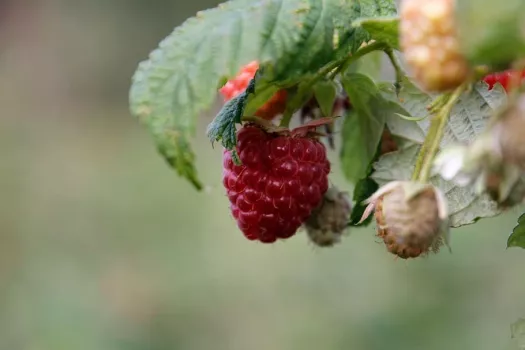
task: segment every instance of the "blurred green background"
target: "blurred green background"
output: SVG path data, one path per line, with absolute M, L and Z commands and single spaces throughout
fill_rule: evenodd
M 506 240 L 519 214 L 516 210 L 503 216 L 452 232 L 453 255 L 445 250 L 431 258 L 406 262 L 394 259 L 375 238 L 373 228 L 352 231 L 337 248 L 324 250 L 313 247 L 302 233 L 285 243 L 267 246 L 246 241 L 234 225 L 221 184 L 221 150 L 211 148 L 203 133 L 214 111 L 203 117 L 196 140 L 199 173 L 210 190 L 198 194 L 187 182 L 177 177 L 157 154 L 147 133 L 127 111 L 127 95 L 132 73 L 138 64 L 174 26 L 198 10 L 217 4 L 210 0 L 158 0 L 0 1 L 0 103 L 2 110 L 0 129 L 0 206 L 0 349 L 11 350 L 179 350 L 239 350 L 350 349 L 354 350 L 410 349 L 514 349 L 510 336 L 510 323 L 525 315 L 525 251 L 505 248 Z M 345 184 L 337 169 L 336 155 L 331 154 L 336 164 L 333 182 L 344 188 Z

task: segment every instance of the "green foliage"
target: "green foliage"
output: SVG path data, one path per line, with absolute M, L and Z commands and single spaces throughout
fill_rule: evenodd
M 500 86 L 489 91 L 486 84 L 478 83 L 471 92 L 463 95 L 458 103 L 453 109 L 445 131 L 445 135 L 441 143 L 441 147 L 457 143 L 468 143 L 483 132 L 488 121 L 496 109 L 500 107 L 506 100 L 506 94 Z M 418 152 L 430 125 L 430 117 L 418 122 L 407 121 L 391 114 L 386 121 L 392 134 L 410 141 L 400 150 L 383 156 L 375 165 L 375 171 L 372 177 L 381 185 L 389 181 L 395 180 L 410 179 Z M 500 213 L 495 203 L 486 196 L 479 196 L 472 187 L 460 187 L 444 180 L 438 176 L 434 176 L 430 181 L 443 190 L 448 200 L 449 210 L 451 217 L 451 226 L 456 227 L 473 223 L 479 218 L 494 216 Z M 435 97 L 422 92 L 407 80 L 403 82 L 403 88 L 398 98 L 392 85 L 382 85 L 381 89 L 386 99 L 399 102 L 410 116 L 423 117 L 428 115 L 427 107 Z
M 226 148 L 232 150 L 236 144 L 236 124 L 240 124 L 244 109 L 249 95 L 255 92 L 255 83 L 256 79 L 252 79 L 245 91 L 227 102 L 213 121 L 209 125 L 207 131 L 207 135 L 213 143 L 215 141 L 222 141 L 222 145 Z
M 368 216 L 361 224 L 360 221 L 365 211 L 367 205 L 362 202 L 367 199 L 373 195 L 379 188 L 379 185 L 372 179 L 368 177 L 362 179 L 357 182 L 354 190 L 353 199 L 355 203 L 351 213 L 350 224 L 354 226 L 367 226 L 372 220 L 373 216 Z
M 519 217 L 518 222 L 518 224 L 514 228 L 511 235 L 509 237 L 507 243 L 507 247 L 520 247 L 525 249 L 525 214 L 523 214 Z
M 395 15 L 397 12 L 395 1 L 385 0 L 361 0 L 348 2 L 348 6 L 344 6 L 341 10 L 341 17 L 336 19 L 336 24 L 339 44 L 341 48 L 349 48 L 351 53 L 355 52 L 360 47 L 362 43 L 371 40 L 370 34 L 362 27 L 353 25 L 352 20 L 369 18 Z M 346 49 L 338 51 L 340 55 L 347 55 Z
M 385 54 L 383 51 L 374 51 L 367 54 L 365 59 L 356 60 L 349 65 L 346 71 L 348 73 L 360 73 L 368 76 L 373 79 L 379 79 L 381 75 L 382 66 L 383 58 Z
M 253 60 L 263 63 L 271 63 L 272 71 L 266 74 L 267 87 L 256 88 L 268 96 L 276 89 L 270 85 L 289 85 L 296 82 L 305 75 L 316 71 L 334 60 L 355 51 L 368 36 L 364 29 L 351 27 L 351 22 L 359 17 L 384 16 L 395 13 L 394 1 L 286 0 L 264 0 L 256 2 L 249 0 L 232 0 L 213 9 L 202 11 L 185 22 L 160 43 L 159 48 L 152 52 L 148 60 L 141 63 L 134 76 L 130 94 L 130 111 L 148 126 L 160 152 L 179 173 L 194 183 L 197 188 L 201 187 L 193 164 L 194 158 L 190 145 L 191 138 L 195 131 L 196 119 L 200 113 L 210 107 L 216 95 L 217 82 L 236 73 L 241 66 Z M 250 110 L 265 102 L 260 99 L 249 106 Z M 336 35 L 341 39 L 334 45 L 334 39 Z
M 220 141 L 225 148 L 234 149 L 236 142 L 236 127 L 244 117 L 250 117 L 279 90 L 286 89 L 288 98 L 282 126 L 287 126 L 291 116 L 313 96 L 318 101 L 322 114 L 331 117 L 338 90 L 333 78 L 338 77 L 353 106 L 342 124 L 341 164 L 345 177 L 355 185 L 354 199 L 356 203 L 351 224 L 356 225 L 364 209 L 361 203 L 383 184 L 396 180 L 410 179 L 417 156 L 425 139 L 431 139 L 439 133 L 428 136 L 430 121 L 428 106 L 439 96 L 422 91 L 407 79 L 392 54 L 394 49 L 399 50 L 399 19 L 394 1 L 388 0 L 245 0 L 231 0 L 213 9 L 200 12 L 172 32 L 136 71 L 130 93 L 131 112 L 146 125 L 153 137 L 159 151 L 173 168 L 200 189 L 202 185 L 197 177 L 191 143 L 198 115 L 210 107 L 217 95 L 217 88 L 238 72 L 240 67 L 254 60 L 260 62 L 260 70 L 244 92 L 226 103 L 208 128 L 207 133 L 212 142 Z M 489 64 L 492 68 L 505 66 L 525 54 L 525 37 L 520 26 L 525 7 L 523 1 L 513 0 L 496 4 L 487 0 L 458 0 L 457 5 L 457 18 L 463 51 L 471 62 Z M 439 148 L 458 143 L 469 143 L 483 132 L 494 111 L 506 103 L 506 95 L 500 84 L 490 91 L 485 83 L 479 83 L 461 97 L 453 108 Z M 438 175 L 429 180 L 446 194 L 452 227 L 470 224 L 481 218 L 497 215 L 500 211 L 494 202 L 469 187 L 460 187 L 445 181 Z M 375 83 L 384 51 L 388 54 L 396 69 L 396 83 Z M 399 150 L 379 157 L 378 150 L 385 125 L 399 141 Z M 523 246 L 520 222 L 509 239 L 509 246 Z M 415 120 L 407 120 L 399 116 L 410 116 Z M 375 44 L 361 45 L 375 39 Z
M 337 93 L 337 86 L 333 81 L 329 80 L 323 80 L 314 85 L 313 88 L 314 95 L 324 116 L 332 116 L 333 108 Z
M 368 32 L 371 38 L 372 39 L 378 42 L 382 42 L 386 44 L 390 47 L 394 49 L 399 50 L 399 17 L 388 16 L 390 17 L 367 18 L 359 19 L 354 22 L 354 26 L 361 27 Z
M 371 222 L 374 216 L 370 215 L 362 222 L 360 222 L 363 215 L 368 205 L 363 202 L 371 197 L 379 188 L 379 184 L 371 177 L 374 171 L 373 165 L 381 156 L 381 147 L 382 141 L 380 141 L 373 159 L 368 166 L 365 176 L 356 182 L 353 195 L 354 206 L 351 213 L 350 224 L 353 226 L 368 226 Z
M 257 79 L 255 83 L 254 93 L 249 96 L 244 110 L 244 115 L 253 116 L 259 108 L 263 106 L 272 96 L 279 91 L 279 87 L 277 85 L 273 85 L 262 79 Z
M 470 61 L 475 64 L 485 64 L 505 67 L 515 60 L 525 57 L 525 35 L 523 35 L 523 21 L 525 10 L 525 2 L 521 0 L 507 0 L 503 1 L 483 0 L 458 0 L 457 5 L 457 20 L 462 50 Z
M 341 151 L 341 159 L 343 171 L 347 179 L 354 183 L 365 177 L 370 163 L 374 159 L 384 128 L 387 117 L 395 112 L 399 111 L 398 106 L 393 102 L 384 99 L 375 83 L 370 78 L 365 75 L 357 73 L 348 73 L 343 76 L 342 81 L 344 88 L 348 95 L 352 104 L 352 110 L 346 118 L 343 125 L 342 136 L 343 139 Z

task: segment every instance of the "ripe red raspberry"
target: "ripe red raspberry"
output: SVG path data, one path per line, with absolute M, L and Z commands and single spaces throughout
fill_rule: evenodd
M 489 90 L 493 88 L 496 83 L 500 83 L 504 89 L 508 92 L 509 91 L 509 87 L 513 73 L 513 71 L 511 70 L 506 70 L 506 71 L 490 74 L 484 77 L 483 81 L 487 83 L 489 86 Z M 525 70 L 523 71 L 520 74 L 522 82 L 525 77 Z
M 231 151 L 225 150 L 223 156 L 223 184 L 226 188 L 232 214 L 246 238 L 267 243 L 275 242 L 278 238 L 285 239 L 293 236 L 301 225 L 311 214 L 312 210 L 318 206 L 328 188 L 328 174 L 330 170 L 330 164 L 326 156 L 325 146 L 316 139 L 292 133 L 270 133 L 253 124 L 247 124 L 237 132 L 237 145 L 236 150 L 243 165 L 235 165 L 232 159 Z
M 470 73 L 469 65 L 461 52 L 458 39 L 454 13 L 455 9 L 455 0 L 402 0 L 400 8 L 400 42 L 407 64 L 411 68 L 416 80 L 425 89 L 431 91 L 442 91 L 455 88 L 465 81 Z
M 259 66 L 258 61 L 254 61 L 242 67 L 237 76 L 233 79 L 228 81 L 219 91 L 223 95 L 225 103 L 245 91 L 250 81 L 254 76 Z M 271 120 L 278 115 L 283 113 L 286 107 L 287 98 L 287 94 L 286 90 L 280 90 L 272 96 L 263 106 L 256 111 L 255 116 L 259 117 L 266 120 Z

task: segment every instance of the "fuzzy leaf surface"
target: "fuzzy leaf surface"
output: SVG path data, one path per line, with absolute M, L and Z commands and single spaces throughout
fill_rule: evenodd
M 396 0 L 358 0 L 350 1 L 346 0 L 346 5 L 341 8 L 340 16 L 334 19 L 336 24 L 337 31 L 336 32 L 338 40 L 338 55 L 343 56 L 354 52 L 359 48 L 363 42 L 367 42 L 372 39 L 370 34 L 367 30 L 360 26 L 354 26 L 353 21 L 357 19 L 363 19 L 381 17 L 393 16 L 397 14 Z
M 272 65 L 271 75 L 266 75 L 266 82 L 285 85 L 299 81 L 303 75 L 314 72 L 341 55 L 345 55 L 361 45 L 364 38 L 356 28 L 343 25 L 367 14 L 377 16 L 388 15 L 393 1 L 321 0 L 232 0 L 212 9 L 199 12 L 196 16 L 187 20 L 164 39 L 145 61 L 140 63 L 133 77 L 129 95 L 131 112 L 148 128 L 159 151 L 177 172 L 191 181 L 197 188 L 201 187 L 194 164 L 194 156 L 191 146 L 191 139 L 195 133 L 196 119 L 200 114 L 211 106 L 216 96 L 218 83 L 235 75 L 242 66 L 254 60 Z M 334 45 L 336 31 L 338 36 L 345 39 Z M 261 88 L 271 97 L 270 88 Z M 254 105 L 265 103 L 258 100 Z
M 358 60 L 352 63 L 348 68 L 347 72 L 359 73 L 364 74 L 370 77 L 375 80 L 380 78 L 382 69 L 382 65 L 384 54 L 384 52 L 380 51 L 375 51 L 367 54 L 366 58 Z
M 334 82 L 329 80 L 325 81 L 321 81 L 314 85 L 313 89 L 314 95 L 324 116 L 330 117 L 332 114 L 334 103 L 337 93 L 337 88 Z
M 221 141 L 223 146 L 228 149 L 233 149 L 236 144 L 236 124 L 240 124 L 247 101 L 250 94 L 254 93 L 256 79 L 252 79 L 244 92 L 227 102 L 215 118 L 209 125 L 207 131 L 207 135 L 212 142 Z
M 386 43 L 390 47 L 394 49 L 399 50 L 400 49 L 399 42 L 399 17 L 389 16 L 390 17 L 367 18 L 355 20 L 353 25 L 357 27 L 361 27 L 368 32 L 371 38 L 376 41 Z
M 352 110 L 344 121 L 342 133 L 343 141 L 341 151 L 341 159 L 343 171 L 348 180 L 355 183 L 366 176 L 370 163 L 374 160 L 383 132 L 386 120 L 400 111 L 399 105 L 393 101 L 389 101 L 383 97 L 378 87 L 373 80 L 364 74 L 356 73 L 348 73 L 343 76 L 342 82 L 345 90 L 349 97 L 352 104 Z
M 520 247 L 524 249 L 525 249 L 525 214 L 523 214 L 518 218 L 518 223 L 514 228 L 507 242 L 507 247 Z
M 477 136 L 481 134 L 495 109 L 502 105 L 506 100 L 506 94 L 500 86 L 489 91 L 486 83 L 478 83 L 471 92 L 463 95 L 453 109 L 449 120 L 445 132 L 440 148 L 457 143 L 468 144 Z M 387 119 L 386 123 L 393 135 L 406 139 L 407 143 L 402 149 L 382 156 L 374 166 L 375 171 L 371 177 L 381 185 L 394 180 L 409 180 L 413 171 L 418 152 L 430 125 L 430 117 L 418 122 L 406 121 L 396 115 Z M 447 198 L 452 227 L 457 227 L 473 223 L 480 218 L 495 216 L 500 213 L 495 203 L 486 196 L 478 196 L 471 187 L 460 187 L 437 176 L 431 177 L 431 182 L 442 190 Z M 409 82 L 405 81 L 398 100 L 392 85 L 382 85 L 381 89 L 386 99 L 400 103 L 410 116 L 422 117 L 428 114 L 427 107 L 434 97 L 422 92 Z
M 483 0 L 457 0 L 456 21 L 458 28 L 461 49 L 467 58 L 474 64 L 500 65 L 504 68 L 513 61 L 525 56 L 525 35 L 523 35 L 523 24 L 525 9 L 525 2 L 521 0 L 507 0 L 503 1 Z

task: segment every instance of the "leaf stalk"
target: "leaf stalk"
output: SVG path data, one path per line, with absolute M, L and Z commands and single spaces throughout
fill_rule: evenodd
M 353 54 L 328 64 L 324 67 L 305 84 L 304 88 L 308 89 L 327 76 L 331 81 L 339 74 L 343 72 L 354 62 L 369 53 L 380 50 L 382 51 L 387 49 L 387 45 L 379 42 L 374 42 L 359 49 Z M 282 127 L 288 127 L 294 111 L 299 108 L 303 101 L 302 100 L 303 96 L 300 94 L 296 94 L 288 104 L 287 108 L 279 126 Z
M 396 90 L 396 95 L 400 95 L 399 94 L 401 87 L 402 82 L 405 76 L 405 73 L 401 66 L 400 62 L 399 61 L 395 55 L 393 49 L 389 47 L 388 47 L 383 50 L 389 59 L 395 71 L 396 80 L 394 85 Z
M 437 113 L 433 116 L 429 130 L 416 161 L 416 166 L 412 178 L 413 181 L 428 182 L 431 174 L 431 170 L 434 159 L 439 149 L 440 144 L 443 137 L 448 120 L 452 109 L 463 93 L 469 86 L 470 82 L 463 84 L 457 88 L 450 94 L 446 95 L 444 103 Z

